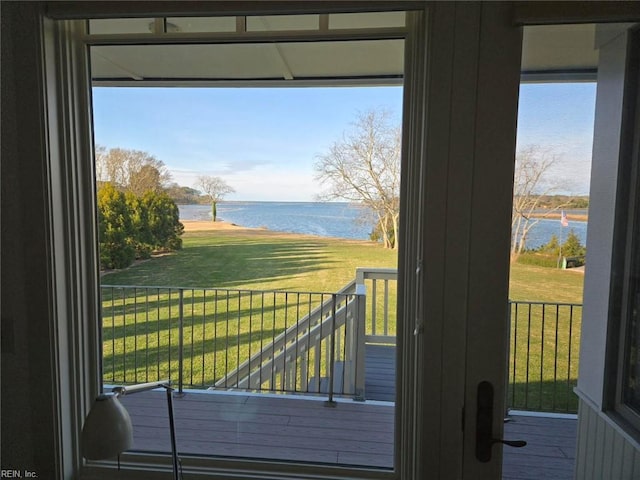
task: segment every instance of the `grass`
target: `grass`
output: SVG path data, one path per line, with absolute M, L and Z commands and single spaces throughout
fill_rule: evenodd
M 253 231 L 244 234 L 225 231 L 208 232 L 186 232 L 183 237 L 183 251 L 144 262 L 133 268 L 103 276 L 103 283 L 120 285 L 205 287 L 238 289 L 334 292 L 355 277 L 355 269 L 360 266 L 383 267 L 397 267 L 396 252 L 382 248 L 374 243 L 299 236 L 273 235 L 266 231 L 263 237 Z
M 126 270 L 105 274 L 101 283 L 113 285 L 189 287 L 182 299 L 185 362 L 182 366 L 185 384 L 196 387 L 209 386 L 295 322 L 300 315 L 297 299 L 280 292 L 335 292 L 353 279 L 357 266 L 396 268 L 396 253 L 372 243 L 251 231 L 185 232 L 183 251 L 151 259 Z M 179 345 L 178 315 L 180 300 L 178 292 L 161 289 L 139 289 L 134 291 L 103 291 L 103 333 L 104 379 L 110 383 L 133 383 L 175 376 L 178 369 Z M 516 364 L 510 395 L 514 408 L 572 410 L 574 406 L 571 390 L 577 376 L 577 360 L 569 366 L 567 358 L 570 348 L 576 356 L 580 329 L 580 314 L 575 314 L 569 336 L 566 312 L 559 313 L 557 326 L 549 311 L 544 318 L 539 308 L 523 316 L 523 306 L 517 315 L 512 314 L 512 336 L 510 365 Z M 511 273 L 510 296 L 511 300 L 581 303 L 583 276 L 577 272 L 514 264 Z M 305 381 L 302 376 L 322 376 L 319 369 L 325 369 L 327 360 L 309 352 L 306 359 L 306 373 L 289 374 L 288 381 L 280 372 L 279 389 L 295 389 Z M 375 302 L 371 283 L 367 291 L 367 315 L 369 319 L 375 306 L 377 331 L 382 334 L 385 284 L 379 280 Z M 395 335 L 395 282 L 388 282 L 390 303 L 385 306 L 391 314 L 391 335 Z M 303 297 L 302 304 L 308 311 L 321 303 L 320 297 Z M 335 345 L 338 359 L 345 347 L 344 331 Z M 275 379 L 266 379 L 263 388 L 273 388 Z M 228 297 L 217 291 L 212 288 L 233 290 Z M 270 294 L 251 294 L 248 290 L 269 290 Z M 556 325 L 558 332 L 556 356 Z
M 321 238 L 250 232 L 217 231 L 212 232 L 191 232 L 184 235 L 184 251 L 143 262 L 130 269 L 103 275 L 102 285 L 127 285 L 141 287 L 169 286 L 194 288 L 182 293 L 183 331 L 187 362 L 182 368 L 187 385 L 198 387 L 209 386 L 244 361 L 301 317 L 331 297 L 316 294 L 298 295 L 283 292 L 335 292 L 354 279 L 356 267 L 396 267 L 396 253 L 369 242 L 342 241 Z M 104 379 L 111 383 L 133 383 L 164 378 L 178 371 L 179 317 L 180 300 L 178 291 L 164 288 L 137 288 L 137 290 L 103 289 L 103 335 Z M 306 357 L 309 378 L 321 376 L 318 369 L 326 370 L 327 361 L 311 348 Z M 375 306 L 377 332 L 383 332 L 384 282 L 378 282 Z M 390 302 L 386 307 L 392 314 L 390 335 L 395 335 L 395 281 L 388 285 Z M 305 382 L 301 376 L 293 385 L 291 379 L 279 378 L 280 388 L 295 388 Z M 338 361 L 345 351 L 345 328 L 335 346 Z M 373 311 L 372 295 L 374 286 L 369 282 L 368 319 Z M 274 388 L 267 378 L 265 388 Z

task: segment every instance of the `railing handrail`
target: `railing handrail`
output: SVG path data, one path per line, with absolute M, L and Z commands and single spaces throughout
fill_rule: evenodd
M 194 290 L 208 292 L 236 292 L 244 294 L 254 293 L 275 294 L 282 294 L 287 293 L 291 294 L 318 295 L 328 296 L 337 293 L 349 293 L 347 292 L 343 292 L 343 289 L 355 283 L 355 279 L 354 280 L 337 292 L 302 290 L 296 291 L 280 289 L 265 290 L 255 289 L 240 289 L 209 287 L 195 287 L 189 286 L 185 287 L 169 286 L 126 285 L 119 285 L 101 284 L 99 288 L 122 289 L 147 289 L 164 290 L 185 291 Z
M 390 268 L 378 267 L 374 268 L 364 267 L 357 267 L 356 270 L 356 283 L 363 283 L 363 280 L 368 279 L 380 279 L 397 280 L 397 276 L 398 272 L 397 268 Z

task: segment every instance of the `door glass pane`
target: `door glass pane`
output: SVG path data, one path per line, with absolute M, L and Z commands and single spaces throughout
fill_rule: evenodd
M 640 261 L 636 250 L 636 256 L 633 267 L 630 271 L 626 280 L 628 284 L 629 291 L 627 299 L 626 312 L 627 330 L 625 350 L 624 354 L 625 362 L 625 374 L 623 380 L 623 402 L 640 416 Z M 636 239 L 640 237 L 640 229 L 636 223 L 634 235 Z
M 396 342 L 398 204 L 400 179 L 403 57 L 404 40 L 329 41 L 176 45 L 104 45 L 91 47 L 100 234 L 103 362 L 104 388 L 169 379 L 179 393 L 174 400 L 178 449 L 184 455 L 278 460 L 394 470 Z M 121 398 L 134 422 L 135 451 L 169 452 L 165 398 L 162 392 L 150 391 Z M 277 17 L 278 21 L 298 29 L 313 16 Z M 267 82 L 276 78 L 285 82 L 267 89 Z M 383 197 L 389 199 L 384 211 L 378 208 Z
M 521 464 L 531 461 L 526 449 L 545 447 L 545 452 L 530 469 L 539 479 L 556 475 L 572 478 L 574 459 L 572 454 L 556 458 L 560 452 L 572 452 L 576 441 L 576 419 L 578 400 L 573 390 L 577 383 L 581 326 L 587 231 L 589 216 L 589 197 L 596 86 L 597 52 L 594 47 L 595 25 L 555 26 L 525 27 L 523 32 L 522 77 L 520 92 L 513 202 L 510 283 L 508 317 L 510 328 L 506 408 L 508 421 L 505 425 L 505 438 L 525 439 L 529 445 L 522 449 L 504 448 L 504 478 L 520 478 Z M 553 458 L 553 463 L 542 460 L 547 455 Z
M 623 345 L 623 371 L 621 380 L 622 386 L 622 403 L 637 415 L 628 415 L 637 426 L 640 418 L 640 251 L 639 247 L 640 231 L 640 219 L 638 218 L 640 210 L 640 169 L 638 162 L 640 155 L 640 134 L 637 129 L 640 124 L 640 90 L 637 86 L 637 81 L 640 74 L 637 68 L 630 73 L 631 85 L 636 80 L 634 93 L 636 102 L 635 127 L 627 130 L 635 132 L 626 141 L 630 146 L 630 167 L 624 167 L 629 169 L 630 186 L 629 203 L 627 209 L 628 221 L 625 246 L 626 252 L 623 283 L 622 329 L 626 330 Z M 640 42 L 640 37 L 636 33 L 633 43 L 637 46 Z M 637 66 L 638 55 L 636 53 L 635 58 Z M 633 66 L 633 56 L 629 63 Z

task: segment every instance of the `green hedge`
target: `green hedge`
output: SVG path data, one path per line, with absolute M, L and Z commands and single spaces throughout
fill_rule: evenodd
M 550 255 L 538 253 L 528 252 L 524 252 L 518 256 L 517 263 L 551 268 L 558 268 L 558 257 L 554 255 Z
M 130 192 L 124 193 L 110 183 L 105 183 L 99 187 L 97 198 L 99 229 L 100 260 L 102 268 L 126 268 L 137 258 L 141 259 L 148 258 L 153 251 L 162 250 L 179 250 L 182 246 L 183 225 L 179 221 L 179 211 L 174 201 L 164 193 L 149 191 L 140 197 Z

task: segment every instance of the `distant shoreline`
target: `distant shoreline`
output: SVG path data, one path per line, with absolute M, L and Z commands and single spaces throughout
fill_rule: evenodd
M 222 220 L 218 220 L 215 222 L 208 220 L 181 220 L 185 233 L 212 232 L 216 232 L 220 235 L 232 235 L 237 234 L 246 237 L 260 237 L 283 238 L 303 240 L 327 240 L 331 241 L 338 240 L 344 242 L 370 246 L 378 245 L 378 243 L 370 240 L 344 238 L 316 235 L 316 234 L 288 232 L 272 230 L 266 227 L 246 227 Z
M 536 218 L 554 219 L 559 220 L 561 219 L 561 212 L 555 213 L 534 213 L 529 216 Z M 567 214 L 567 221 L 579 221 L 588 222 L 588 214 Z
M 246 227 L 222 220 L 218 220 L 214 222 L 210 220 L 180 220 L 184 227 L 185 232 L 190 231 L 237 230 L 249 230 L 264 231 L 269 230 L 264 227 Z

